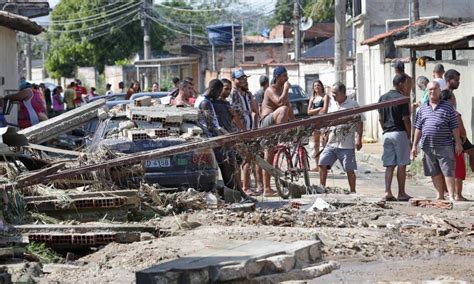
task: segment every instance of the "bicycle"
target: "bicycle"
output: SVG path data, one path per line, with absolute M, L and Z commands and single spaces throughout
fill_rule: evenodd
M 304 179 L 304 183 L 307 189 L 311 187 L 309 176 L 309 159 L 308 153 L 301 138 L 295 142 L 291 142 L 292 145 L 282 144 L 276 145 L 275 155 L 273 161 L 273 166 L 282 172 L 284 176 L 280 177 L 275 176 L 275 183 L 278 194 L 284 199 L 288 199 L 290 195 L 293 197 L 297 198 L 301 196 L 301 192 L 298 188 L 294 189 L 294 182 L 297 182 L 302 176 Z

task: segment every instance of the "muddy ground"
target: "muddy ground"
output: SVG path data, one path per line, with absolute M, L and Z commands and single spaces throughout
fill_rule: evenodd
M 474 279 L 473 261 L 474 257 L 474 210 L 451 210 L 413 207 L 407 203 L 383 204 L 360 202 L 324 211 L 305 211 L 305 206 L 299 208 L 292 208 L 279 202 L 276 209 L 265 209 L 259 208 L 253 212 L 234 212 L 227 209 L 210 209 L 151 220 L 147 223 L 170 229 L 171 236 L 128 244 L 109 244 L 96 252 L 69 263 L 66 267 L 40 277 L 41 282 L 55 281 L 68 283 L 75 282 L 109 282 L 132 283 L 135 278 L 134 272 L 173 259 L 186 256 L 210 246 L 217 242 L 225 242 L 229 240 L 253 240 L 262 239 L 286 242 L 319 238 L 323 243 L 323 258 L 327 260 L 337 260 L 342 268 L 310 282 L 319 283 L 340 282 L 409 281 L 432 280 L 462 280 L 469 281 Z M 317 195 L 323 199 L 325 195 Z

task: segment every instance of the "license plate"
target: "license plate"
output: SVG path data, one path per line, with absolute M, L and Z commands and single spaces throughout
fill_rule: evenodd
M 163 159 L 153 160 L 147 160 L 145 163 L 145 167 L 150 168 L 166 168 L 171 167 L 171 159 L 169 158 L 161 158 Z

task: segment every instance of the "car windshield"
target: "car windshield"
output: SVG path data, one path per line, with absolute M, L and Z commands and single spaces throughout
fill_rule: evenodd
M 289 91 L 289 99 L 292 100 L 298 99 L 307 98 L 307 97 L 304 91 L 300 86 L 296 85 L 293 85 Z

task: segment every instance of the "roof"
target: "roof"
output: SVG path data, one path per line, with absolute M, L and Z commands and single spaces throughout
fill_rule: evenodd
M 404 26 L 394 29 L 388 31 L 374 36 L 363 41 L 362 41 L 361 45 L 376 45 L 381 41 L 387 38 L 392 37 L 407 37 L 410 25 L 404 25 Z M 412 27 L 426 27 L 431 26 L 430 30 L 436 29 L 440 29 L 448 27 L 454 25 L 448 22 L 438 19 L 421 19 L 412 23 Z
M 29 34 L 36 35 L 40 34 L 41 32 L 45 31 L 41 26 L 34 22 L 29 19 L 29 18 L 15 14 L 4 11 L 0 11 L 0 26 L 4 26 L 9 28 L 15 30 L 21 31 Z
M 429 33 L 411 39 L 407 39 L 395 41 L 395 46 L 399 47 L 412 48 L 419 50 L 448 49 L 473 48 L 469 45 L 469 41 L 474 38 L 474 22 L 471 22 L 448 28 L 442 30 Z
M 332 37 L 311 48 L 301 55 L 302 59 L 321 58 L 335 58 L 335 39 L 336 38 Z M 352 54 L 352 44 L 353 42 L 352 29 L 346 29 L 346 44 L 347 52 Z

